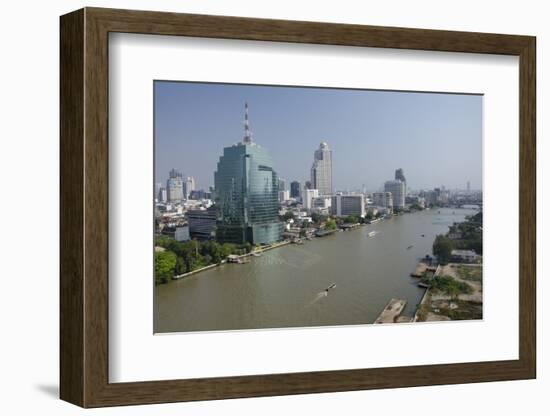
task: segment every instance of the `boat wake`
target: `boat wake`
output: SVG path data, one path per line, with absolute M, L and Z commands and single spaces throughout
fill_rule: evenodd
M 308 308 L 312 306 L 323 298 L 329 295 L 327 291 L 321 291 L 323 292 L 319 292 L 312 301 L 307 304 L 304 308 Z

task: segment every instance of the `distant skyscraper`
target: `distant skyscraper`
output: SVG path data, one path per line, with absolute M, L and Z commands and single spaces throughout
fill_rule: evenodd
M 166 185 L 167 192 L 167 196 L 168 202 L 180 202 L 184 199 L 183 184 L 182 174 L 178 171 L 176 169 L 172 169 L 169 174 L 169 178 L 167 181 L 167 187 Z
M 395 180 L 399 180 L 403 182 L 405 187 L 405 196 L 407 193 L 407 184 L 405 176 L 402 168 L 400 168 L 395 171 Z
M 310 181 L 306 181 L 304 185 L 304 189 L 313 189 L 312 182 Z
M 162 187 L 161 187 L 158 192 L 157 197 L 158 202 L 164 203 L 167 202 L 167 192 L 166 188 Z
M 286 183 L 285 179 L 281 178 L 279 178 L 278 181 L 278 187 L 279 191 L 285 191 L 286 189 Z
M 393 204 L 393 208 L 399 209 L 403 209 L 405 206 L 405 183 L 400 180 L 393 180 L 385 182 L 384 188 L 385 192 L 390 192 L 392 195 Z
M 179 170 L 175 169 L 171 169 L 169 173 L 169 178 L 181 178 L 183 177 L 182 173 Z
M 187 177 L 184 182 L 184 191 L 185 199 L 189 199 L 191 194 L 191 192 L 195 190 L 195 179 L 192 177 Z
M 296 181 L 292 181 L 290 185 L 290 197 L 295 198 L 299 198 L 300 196 L 300 183 Z
M 332 152 L 329 148 L 327 142 L 321 142 L 319 149 L 316 150 L 314 154 L 314 161 L 311 170 L 311 180 L 313 189 L 317 189 L 320 195 L 328 195 L 332 194 L 333 187 L 332 186 Z
M 290 195 L 288 190 L 279 190 L 278 193 L 279 198 L 279 202 L 282 203 L 290 199 Z
M 467 193 L 470 193 L 471 191 L 471 185 L 469 179 L 467 182 Z
M 252 134 L 250 130 L 248 115 L 248 105 L 245 104 L 245 134 L 242 142 L 229 147 L 225 147 L 217 165 L 217 170 L 214 175 L 215 187 L 215 203 L 217 219 L 216 237 L 220 242 L 241 243 L 249 242 L 253 244 L 267 244 L 282 240 L 283 223 L 279 221 L 278 215 L 279 205 L 278 199 L 279 185 L 277 174 L 274 170 L 271 158 L 266 150 L 252 141 Z

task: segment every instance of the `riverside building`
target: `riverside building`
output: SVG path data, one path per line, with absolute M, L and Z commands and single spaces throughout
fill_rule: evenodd
M 273 167 L 271 158 L 266 150 L 252 141 L 252 134 L 250 130 L 248 116 L 248 105 L 245 104 L 245 133 L 243 141 L 232 146 L 224 148 L 223 154 L 220 158 L 214 175 L 215 189 L 215 203 L 217 219 L 216 224 L 216 239 L 221 242 L 241 244 L 247 242 L 254 244 L 268 244 L 282 240 L 283 224 L 278 217 L 279 203 L 278 199 L 279 183 L 277 174 Z
M 380 207 L 387 208 L 391 209 L 393 206 L 393 200 L 392 193 L 390 192 L 376 192 L 372 194 L 372 205 Z
M 365 217 L 366 213 L 365 208 L 365 198 L 363 194 L 355 194 L 353 195 L 336 195 L 332 197 L 331 206 L 331 211 L 333 215 L 340 216 L 344 216 L 355 215 L 359 217 Z

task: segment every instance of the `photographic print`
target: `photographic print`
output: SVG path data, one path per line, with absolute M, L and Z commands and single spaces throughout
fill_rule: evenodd
M 475 320 L 483 318 L 483 239 L 482 95 L 472 94 L 164 81 L 154 81 L 154 278 L 154 333 L 214 331 Z

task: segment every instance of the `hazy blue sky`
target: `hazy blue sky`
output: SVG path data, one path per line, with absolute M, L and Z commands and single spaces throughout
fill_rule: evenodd
M 288 182 L 308 180 L 314 151 L 325 140 L 333 151 L 333 183 L 336 190 L 359 190 L 365 185 L 368 190 L 379 190 L 387 179 L 393 179 L 395 169 L 403 168 L 409 189 L 431 188 L 443 185 L 449 188 L 465 188 L 469 179 L 473 190 L 482 188 L 482 97 L 473 95 L 441 94 L 356 90 L 194 83 L 156 81 L 155 86 L 155 182 L 165 183 L 170 168 L 177 168 L 187 176 L 195 176 L 197 187 L 206 189 L 212 185 L 217 162 L 224 148 L 242 140 L 243 134 L 244 102 L 248 101 L 250 123 L 254 141 L 267 149 L 272 156 L 276 172 Z

